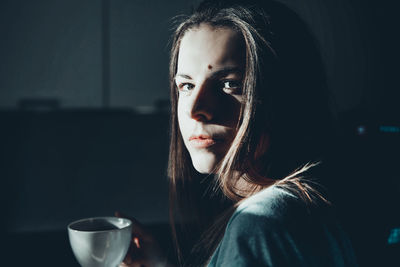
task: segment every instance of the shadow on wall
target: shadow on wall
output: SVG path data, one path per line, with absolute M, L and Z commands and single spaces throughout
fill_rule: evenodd
M 167 113 L 137 114 L 130 110 L 47 110 L 42 111 L 0 111 L 0 119 L 2 127 L 1 138 L 2 167 L 0 175 L 6 184 L 5 197 L 7 204 L 6 228 L 8 232 L 32 232 L 64 230 L 70 221 L 84 217 L 111 215 L 117 210 L 127 213 L 146 223 L 166 222 L 168 218 L 168 204 L 166 171 L 168 152 L 168 128 L 169 118 Z

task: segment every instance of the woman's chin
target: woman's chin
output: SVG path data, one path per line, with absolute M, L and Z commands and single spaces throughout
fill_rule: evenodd
M 204 174 L 209 174 L 216 173 L 217 162 L 216 159 L 213 159 L 201 157 L 192 157 L 192 162 L 193 166 L 197 172 Z

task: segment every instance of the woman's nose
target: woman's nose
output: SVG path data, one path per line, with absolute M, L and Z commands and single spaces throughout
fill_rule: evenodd
M 214 112 L 217 104 L 216 97 L 217 97 L 213 91 L 210 85 L 206 83 L 200 85 L 196 88 L 195 86 L 192 96 L 192 101 L 191 105 L 189 109 L 190 117 L 198 121 L 211 121 L 215 115 Z

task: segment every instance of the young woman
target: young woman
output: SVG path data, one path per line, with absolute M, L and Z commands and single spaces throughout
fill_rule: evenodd
M 323 68 L 315 44 L 304 25 L 297 17 L 283 6 L 271 3 L 261 5 L 257 4 L 229 1 L 204 1 L 193 14 L 182 21 L 177 28 L 173 37 L 170 66 L 171 98 L 171 137 L 169 163 L 169 175 L 171 183 L 171 220 L 181 265 L 196 266 L 357 266 L 348 240 L 334 218 L 328 201 L 318 184 L 328 177 L 324 171 L 324 156 L 327 152 L 332 126 Z M 150 266 L 167 265 L 152 237 L 138 226 L 135 231 L 132 250 L 122 266 Z

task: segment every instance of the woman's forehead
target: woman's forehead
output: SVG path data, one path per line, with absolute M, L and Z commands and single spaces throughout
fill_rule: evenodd
M 196 71 L 196 69 L 211 69 L 231 66 L 242 67 L 245 63 L 245 47 L 243 37 L 236 31 L 228 27 L 216 27 L 206 24 L 202 24 L 199 26 L 188 30 L 181 39 L 178 60 L 178 71 Z

